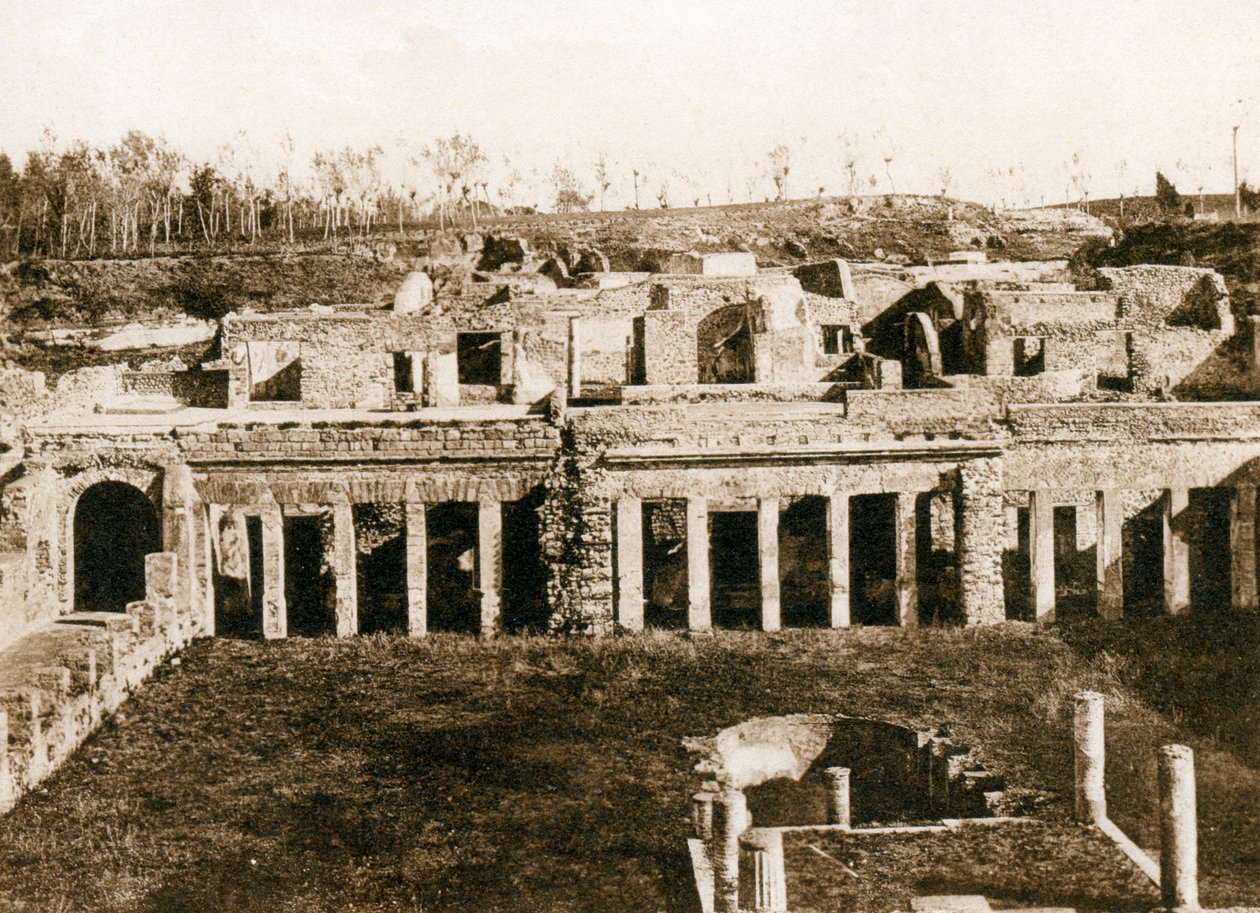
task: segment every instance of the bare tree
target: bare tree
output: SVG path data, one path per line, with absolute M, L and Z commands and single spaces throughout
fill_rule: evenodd
M 472 179 L 472 174 L 488 160 L 485 153 L 472 137 L 456 132 L 448 138 L 441 138 L 423 150 L 423 155 L 429 162 L 441 186 L 446 214 L 453 218 L 452 208 L 456 188 L 466 186 L 466 182 Z M 477 225 L 475 205 L 471 213 L 474 229 Z M 468 194 L 461 192 L 461 197 L 466 199 Z M 445 224 L 440 214 L 440 226 Z
M 781 200 L 787 199 L 788 187 L 788 179 L 791 169 L 792 150 L 786 144 L 780 143 L 771 149 L 767 156 L 771 176 L 776 188 L 776 199 Z
M 605 195 L 610 186 L 608 163 L 604 152 L 600 152 L 594 164 L 594 173 L 599 201 L 599 211 L 605 211 Z
M 940 195 L 942 198 L 946 197 L 952 182 L 952 174 L 949 166 L 944 166 L 939 169 L 937 173 L 938 184 L 940 188 Z

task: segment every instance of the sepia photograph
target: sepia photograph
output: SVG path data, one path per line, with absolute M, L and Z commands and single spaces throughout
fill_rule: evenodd
M 0 0 L 0 913 L 1260 913 L 1260 8 L 1239 0 Z

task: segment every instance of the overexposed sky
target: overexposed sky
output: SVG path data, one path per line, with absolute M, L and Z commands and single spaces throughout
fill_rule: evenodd
M 1182 192 L 1230 190 L 1230 128 L 1241 119 L 1240 164 L 1253 183 L 1260 178 L 1260 11 L 1252 0 L 1035 0 L 766 0 L 620 0 L 341 2 L 317 0 L 0 0 L 0 148 L 18 161 L 49 127 L 63 144 L 75 138 L 108 145 L 132 128 L 165 136 L 196 159 L 214 160 L 222 143 L 234 140 L 261 171 L 280 160 L 279 138 L 291 132 L 303 162 L 317 149 L 380 143 L 395 179 L 404 179 L 403 153 L 456 130 L 471 133 L 494 157 L 491 181 L 501 181 L 505 154 L 522 174 L 519 202 L 549 204 L 543 175 L 562 162 L 592 186 L 591 163 L 603 151 L 613 172 L 609 206 L 627 201 L 634 167 L 647 176 L 646 206 L 666 180 L 673 204 L 771 196 L 765 153 L 780 142 L 792 148 L 791 196 L 848 192 L 843 135 L 856 151 L 863 188 L 889 190 L 888 170 L 899 192 L 939 193 L 942 167 L 953 174 L 950 195 L 982 200 L 1056 202 L 1073 193 L 1071 175 L 1083 172 L 1093 197 L 1152 190 L 1156 167 L 1175 177 Z

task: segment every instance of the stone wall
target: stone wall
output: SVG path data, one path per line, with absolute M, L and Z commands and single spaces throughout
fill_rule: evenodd
M 7 651 L 7 665 L 0 673 L 0 813 L 9 810 L 19 798 L 49 777 L 98 726 L 169 656 L 187 644 L 200 631 L 200 620 L 178 596 L 176 555 L 161 553 L 150 555 L 146 565 L 146 597 L 98 626 L 64 626 L 35 633 Z
M 1101 288 L 1118 296 L 1122 315 L 1144 323 L 1161 323 L 1171 326 L 1191 326 L 1207 330 L 1219 330 L 1228 335 L 1233 332 L 1233 320 L 1228 293 L 1223 278 L 1213 270 L 1191 267 L 1155 265 L 1097 269 L 1098 283 Z

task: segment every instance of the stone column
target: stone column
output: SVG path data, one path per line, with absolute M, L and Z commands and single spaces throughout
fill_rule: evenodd
M 425 352 L 408 352 L 408 361 L 412 390 L 417 402 L 423 405 L 423 400 L 425 385 Z
M 850 608 L 850 562 L 849 503 L 847 493 L 832 491 L 827 502 L 827 541 L 830 607 L 829 612 L 830 626 L 834 628 L 849 627 L 851 619 Z
M 713 838 L 713 826 L 715 793 L 700 790 L 692 795 L 692 818 L 695 837 L 707 842 Z
M 1097 612 L 1102 618 L 1114 620 L 1123 617 L 1124 608 L 1123 587 L 1122 543 L 1123 510 L 1119 491 L 1112 489 L 1096 492 L 1096 572 Z
M 162 501 L 163 511 L 163 550 L 174 553 L 178 561 L 178 576 L 175 595 L 177 612 L 190 613 L 193 608 L 193 575 L 195 550 L 194 507 L 196 499 L 190 467 L 186 464 L 175 464 L 165 468 L 163 475 Z
M 617 622 L 624 631 L 642 631 L 644 624 L 644 587 L 642 503 L 638 497 L 624 496 L 616 502 L 616 556 L 618 589 Z
M 848 828 L 851 824 L 850 784 L 851 772 L 849 768 L 841 767 L 829 767 L 823 771 L 826 784 L 826 799 L 827 823 Z
M 198 509 L 200 536 L 200 543 L 196 573 L 196 583 L 202 622 L 202 634 L 212 637 L 216 635 L 216 623 L 214 577 L 214 540 L 217 535 L 217 523 L 214 519 L 209 505 L 204 505 Z
M 1185 520 L 1184 515 L 1189 506 L 1189 490 L 1185 488 L 1173 488 L 1166 491 L 1163 500 L 1163 543 L 1165 612 L 1171 615 L 1181 614 L 1189 610 L 1190 602 L 1189 559 L 1189 544 L 1185 537 L 1184 529 L 1178 529 Z
M 761 605 L 761 630 L 770 632 L 779 630 L 781 626 L 781 610 L 779 564 L 779 500 L 771 498 L 759 500 L 757 521 L 758 539 L 758 557 Z
M 1161 887 L 1163 906 L 1169 909 L 1199 909 L 1197 878 L 1197 824 L 1196 791 L 1193 752 L 1189 747 L 1175 744 L 1162 746 L 1157 752 L 1160 807 L 1161 856 Z
M 747 831 L 740 839 L 739 851 L 740 909 L 756 913 L 787 913 L 786 878 L 782 834 L 780 830 L 767 828 L 754 828 Z
M 337 637 L 353 636 L 358 633 L 357 581 L 357 552 L 352 503 L 336 503 L 332 509 L 333 523 L 332 564 L 335 588 L 335 598 L 334 607 Z
M 582 352 L 581 318 L 577 316 L 571 316 L 568 320 L 568 391 L 570 397 L 576 398 L 581 396 Z
M 1106 819 L 1105 772 L 1104 696 L 1096 692 L 1084 691 L 1076 694 L 1074 704 L 1075 813 L 1078 820 L 1095 825 Z
M 263 633 L 265 638 L 282 638 L 287 636 L 287 611 L 285 591 L 284 543 L 283 515 L 279 506 L 273 503 L 262 508 L 260 516 L 261 522 L 263 561 L 262 593 L 263 597 Z
M 1030 539 L 1030 606 L 1034 620 L 1040 623 L 1049 623 L 1055 621 L 1056 605 L 1054 553 L 1054 519 L 1053 502 L 1047 490 L 1034 490 L 1029 493 Z
M 1231 604 L 1235 611 L 1253 612 L 1258 608 L 1256 566 L 1256 541 L 1255 518 L 1257 491 L 1256 485 L 1244 484 L 1231 489 L 1230 514 L 1231 579 Z
M 688 498 L 687 503 L 687 541 L 686 545 L 688 568 L 688 626 L 692 632 L 709 632 L 712 627 L 712 619 L 710 599 L 709 522 L 707 501 L 703 498 Z
M 418 502 L 408 502 L 405 506 L 405 549 L 407 600 L 408 635 L 412 637 L 424 637 L 427 633 L 427 523 L 426 504 Z
M 479 505 L 478 526 L 478 553 L 479 585 L 481 592 L 481 609 L 480 630 L 483 637 L 493 636 L 498 630 L 500 624 L 503 550 L 502 537 L 502 512 L 501 503 L 497 501 L 481 501 Z
M 747 815 L 746 800 L 742 791 L 727 788 L 716 797 L 713 806 L 713 837 L 710 855 L 714 874 L 714 913 L 739 913 L 739 839 L 747 826 Z
M 916 627 L 919 619 L 917 577 L 916 495 L 912 492 L 898 492 L 896 496 L 895 540 L 896 558 L 896 608 L 898 624 L 904 627 Z
M 997 458 L 980 458 L 959 466 L 958 498 L 955 512 L 959 610 L 966 625 L 998 624 L 1005 619 L 1005 602 L 1003 578 L 1003 554 L 1007 516 L 1003 498 L 1001 461 Z M 1018 523 L 1014 527 L 1017 548 Z

